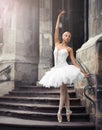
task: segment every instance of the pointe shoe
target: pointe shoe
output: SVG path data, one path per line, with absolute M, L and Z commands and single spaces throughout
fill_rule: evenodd
M 62 121 L 62 117 L 61 113 L 58 113 L 57 116 L 58 122 L 61 123 Z
M 66 115 L 68 123 L 69 121 L 70 123 L 70 116 L 72 113 L 72 111 L 71 110 L 67 110 Z

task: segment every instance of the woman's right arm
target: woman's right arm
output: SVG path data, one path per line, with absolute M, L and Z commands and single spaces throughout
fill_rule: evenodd
M 65 11 L 61 11 L 58 16 L 57 19 L 55 29 L 54 40 L 55 44 L 59 44 L 60 43 L 59 36 L 59 29 L 60 19 L 63 14 L 65 14 Z

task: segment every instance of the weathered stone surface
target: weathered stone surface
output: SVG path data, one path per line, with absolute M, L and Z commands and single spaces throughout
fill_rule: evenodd
M 14 82 L 12 81 L 7 81 L 9 82 L 4 82 L 0 84 L 0 96 L 4 96 L 3 95 L 8 93 L 8 92 L 13 90 L 15 86 L 14 87 Z
M 100 122 L 102 122 L 102 107 L 101 98 L 102 92 L 101 87 L 98 86 L 101 85 L 102 85 L 102 63 L 101 65 L 102 61 L 102 52 L 101 54 L 102 48 L 102 34 L 98 35 L 89 39 L 86 43 L 85 42 L 79 50 L 77 50 L 77 58 L 81 59 L 82 63 L 86 66 L 91 74 L 93 74 L 94 78 L 93 79 L 93 85 L 95 92 L 92 96 L 91 93 L 88 93 L 89 97 L 91 97 L 91 98 L 95 103 L 95 107 L 92 106 L 90 100 L 89 102 L 86 98 L 86 102 L 85 102 L 88 109 L 87 109 L 90 113 L 92 115 L 90 115 L 93 121 L 94 120 L 96 122 L 96 126 L 97 130 L 102 130 L 100 129 L 102 126 Z M 77 86 L 79 92 L 80 88 L 80 85 L 79 88 Z
M 89 18 L 88 23 L 89 21 L 88 25 L 89 23 L 89 37 L 91 37 L 101 33 L 102 31 L 102 1 L 100 0 L 89 0 Z
M 38 69 L 39 67 L 38 72 L 38 80 L 40 80 L 47 70 L 48 71 L 52 66 L 52 62 L 53 54 L 52 56 L 53 51 L 53 47 L 52 49 L 53 44 L 52 39 L 53 39 L 52 36 L 52 1 L 50 0 L 41 0 L 40 3 L 40 11 L 39 20 L 40 24 L 39 29 L 40 34 L 38 35 L 40 35 L 39 40 L 39 65 Z
M 102 34 L 101 34 L 99 35 L 98 35 L 89 39 L 86 43 L 83 44 L 81 48 L 77 50 L 77 54 L 76 57 L 80 59 L 82 63 L 86 66 L 91 74 L 97 74 L 100 68 L 99 67 L 99 58 L 97 57 L 99 57 L 97 48 L 96 47 L 96 43 L 98 39 L 100 39 L 101 36 L 102 38 Z
M 13 75 L 12 79 L 15 80 L 23 81 L 34 82 L 37 80 L 38 66 L 39 47 L 39 39 L 38 16 L 38 0 L 28 0 L 19 0 L 21 1 L 15 0 L 10 0 L 1 2 L 2 4 L 0 6 L 3 13 L 1 15 L 0 24 L 1 30 L 0 37 L 2 37 L 2 29 L 3 31 L 3 40 L 1 41 L 3 45 L 1 48 L 0 61 L 2 64 L 5 63 L 5 65 L 12 64 L 15 66 L 13 71 Z

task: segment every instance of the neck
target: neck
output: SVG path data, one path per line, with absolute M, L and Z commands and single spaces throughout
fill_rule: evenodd
M 67 46 L 67 43 L 63 41 L 62 44 L 62 46 Z

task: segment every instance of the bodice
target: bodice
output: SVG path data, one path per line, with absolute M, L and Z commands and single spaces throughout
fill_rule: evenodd
M 59 67 L 67 64 L 67 61 L 66 60 L 69 54 L 68 53 L 67 49 L 65 48 L 64 48 L 60 50 L 58 50 L 55 46 L 54 53 L 54 60 L 55 66 L 59 66 Z

